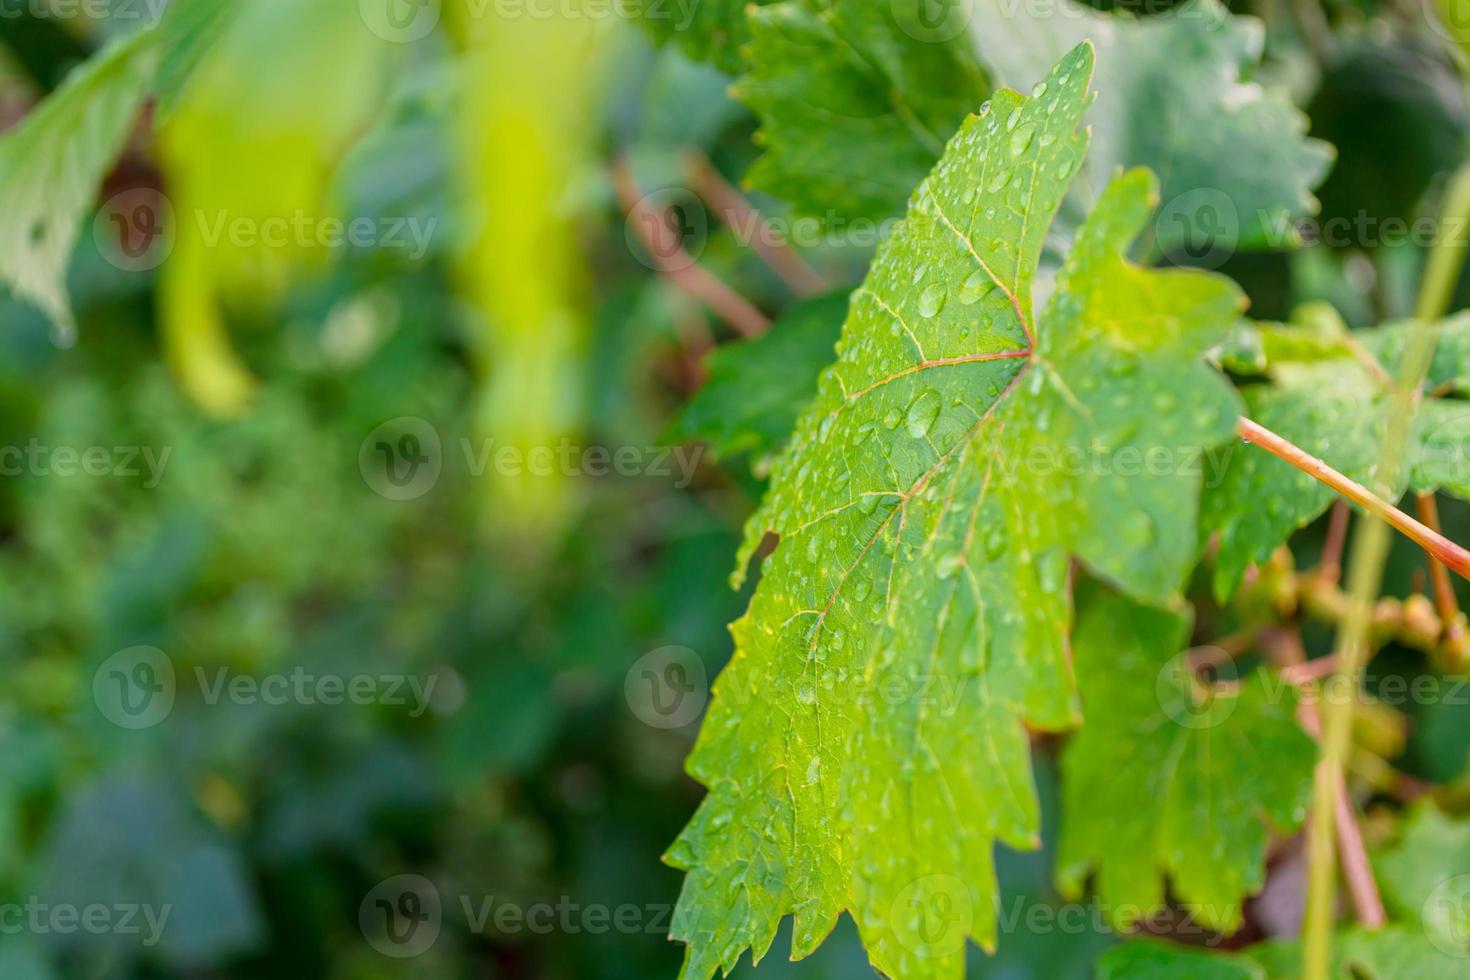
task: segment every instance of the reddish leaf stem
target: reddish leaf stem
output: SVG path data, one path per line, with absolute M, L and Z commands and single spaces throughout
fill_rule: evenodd
M 1449 569 L 1462 577 L 1470 579 L 1470 552 L 1399 509 L 1325 463 L 1278 435 L 1248 419 L 1242 418 L 1237 425 L 1237 432 L 1243 439 L 1258 446 L 1333 489 L 1344 497 L 1374 514 L 1418 544 Z
M 1377 928 L 1386 923 L 1386 914 L 1367 853 L 1356 812 L 1340 769 L 1334 774 L 1337 848 L 1358 919 L 1368 928 Z M 1332 673 L 1337 665 L 1337 657 L 1325 657 L 1307 662 L 1299 628 L 1292 630 L 1266 631 L 1263 638 L 1280 666 L 1282 677 L 1296 684 L 1319 679 Z M 1301 701 L 1298 712 L 1303 727 L 1315 738 L 1321 738 L 1321 722 L 1315 701 Z
M 1320 574 L 1329 581 L 1335 583 L 1341 579 L 1341 560 L 1350 518 L 1350 511 L 1345 500 L 1340 499 L 1335 501 L 1330 514 L 1328 530 L 1319 567 Z
M 626 161 L 619 159 L 612 164 L 611 171 L 614 187 L 621 205 L 629 217 L 629 223 L 642 242 L 650 260 L 658 270 L 676 286 L 702 303 L 746 338 L 763 334 L 770 327 L 770 320 L 750 302 L 698 263 L 684 250 L 677 234 L 670 226 L 666 212 L 653 206 L 644 198 Z
M 1436 607 L 1443 624 L 1444 632 L 1443 640 L 1450 649 L 1460 650 L 1466 642 L 1466 630 L 1458 605 L 1453 586 L 1443 563 L 1431 557 L 1430 568 Z M 1423 524 L 1438 533 L 1440 529 L 1436 501 L 1433 493 L 1421 493 L 1416 495 L 1419 517 Z
M 697 194 L 716 211 L 720 212 L 725 222 L 743 243 L 753 248 L 773 271 L 800 297 L 812 296 L 828 291 L 832 286 L 805 261 L 784 236 L 776 232 L 736 187 L 730 184 L 704 154 L 690 149 L 684 155 L 684 168 Z
M 1348 793 L 1343 773 L 1340 769 L 1334 771 L 1335 787 L 1336 825 L 1340 860 L 1357 917 L 1362 924 L 1372 930 L 1385 925 L 1386 917 L 1381 896 L 1378 890 L 1357 818 L 1356 809 Z

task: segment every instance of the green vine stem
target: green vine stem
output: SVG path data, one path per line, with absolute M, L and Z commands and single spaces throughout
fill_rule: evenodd
M 1377 474 L 1378 496 L 1388 496 L 1398 480 L 1407 434 L 1438 337 L 1432 325 L 1445 314 L 1463 262 L 1466 224 L 1470 221 L 1470 168 L 1460 169 L 1451 183 L 1443 212 L 1440 237 L 1430 252 L 1415 312 L 1417 323 L 1398 374 Z M 1304 980 L 1329 980 L 1336 899 L 1336 794 L 1350 746 L 1351 727 L 1355 700 L 1351 697 L 1323 697 L 1321 705 L 1323 729 L 1309 832 L 1309 866 L 1304 928 Z M 1349 607 L 1337 639 L 1336 668 L 1344 683 L 1326 685 L 1325 691 L 1357 691 L 1368 649 L 1369 630 L 1390 543 L 1390 532 L 1385 513 L 1370 508 L 1353 541 L 1348 571 Z

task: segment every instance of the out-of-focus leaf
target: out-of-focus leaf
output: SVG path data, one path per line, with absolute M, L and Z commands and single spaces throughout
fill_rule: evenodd
M 482 378 L 476 430 L 483 446 L 515 450 L 524 460 L 580 438 L 585 411 L 580 390 L 587 332 L 585 277 L 567 191 L 588 175 L 591 153 L 586 119 L 595 103 L 602 35 L 586 20 L 566 11 L 559 17 L 478 20 L 469 6 L 464 12 L 471 49 L 469 70 L 475 97 L 465 99 L 459 118 L 458 172 L 477 221 L 456 256 L 461 290 L 477 317 L 470 350 Z M 536 465 L 487 479 L 487 506 L 504 532 L 538 548 L 554 541 L 578 504 L 575 488 L 562 467 Z
M 1230 694 L 1209 693 L 1182 654 L 1189 641 L 1190 618 L 1186 613 L 1146 607 L 1094 586 L 1079 591 L 1072 647 L 1085 720 L 1063 753 L 1064 819 L 1057 873 L 1063 894 L 1081 896 L 1089 873 L 1095 873 L 1096 892 L 1119 930 L 1165 905 L 1165 874 L 1193 920 L 1218 931 L 1232 932 L 1240 925 L 1244 900 L 1264 885 L 1268 824 L 1287 832 L 1301 825 L 1312 790 L 1316 745 L 1293 720 L 1296 699 L 1290 685 L 1254 674 Z
M 1401 32 L 1366 32 L 1348 39 L 1330 59 L 1309 109 L 1314 133 L 1339 147 L 1339 159 L 1320 189 L 1324 244 L 1334 248 L 1371 249 L 1389 242 L 1387 219 L 1410 220 L 1434 180 L 1462 163 L 1465 140 L 1470 131 L 1470 108 L 1463 80 L 1440 45 L 1405 38 Z
M 1273 942 L 1253 946 L 1238 954 L 1219 954 L 1153 941 L 1135 941 L 1111 949 L 1098 962 L 1097 980 L 1299 980 L 1302 974 L 1301 949 L 1299 943 Z M 1449 954 L 1433 946 L 1419 930 L 1390 925 L 1377 931 L 1351 930 L 1334 938 L 1331 977 L 1336 980 L 1461 980 L 1470 976 L 1470 959 Z
M 1040 98 L 999 92 L 987 114 L 966 122 L 854 295 L 837 356 L 774 471 L 771 489 L 748 525 L 739 561 L 746 563 L 769 530 L 781 535 L 746 615 L 732 627 L 738 649 L 722 676 L 688 769 L 710 792 L 666 859 L 688 872 L 672 934 L 690 945 L 684 975 L 700 979 L 732 966 L 747 947 L 764 956 L 784 915 L 795 914 L 793 955 L 815 950 L 841 911 L 851 910 L 875 967 L 894 977 L 956 977 L 962 972 L 966 936 L 992 946 L 996 935 L 992 843 L 1035 848 L 1037 816 L 1024 723 L 1052 731 L 1080 720 L 1064 643 L 1069 619 L 1068 556 L 1076 553 L 1131 594 L 1162 602 L 1175 593 L 1192 561 L 1197 478 L 1178 471 L 1105 480 L 1063 461 L 1100 444 L 1099 466 L 1148 446 L 1170 453 L 1227 440 L 1239 408 L 1228 386 L 1201 358 L 1236 322 L 1242 299 L 1227 280 L 1197 272 L 1158 273 L 1127 264 L 1122 252 L 1148 219 L 1157 184 L 1144 170 L 1120 175 L 1090 217 L 1033 329 L 1032 290 L 1043 238 L 1087 145 L 1076 127 L 1090 100 L 1091 47 L 1082 44 L 1053 69 Z M 942 705 L 912 691 L 951 693 Z M 935 924 L 940 905 L 961 914 Z M 899 683 L 911 696 L 877 696 Z
M 1427 389 L 1455 393 L 1463 396 L 1470 395 L 1470 311 L 1455 315 L 1433 326 L 1437 333 L 1434 355 L 1426 377 Z M 1397 372 L 1411 337 L 1418 325 L 1412 322 L 1399 322 L 1354 334 L 1355 339 L 1391 373 Z
M 1134 941 L 1115 947 L 1103 954 L 1097 965 L 1096 980 L 1268 980 L 1263 968 L 1247 960 L 1162 942 L 1148 941 Z
M 177 967 L 191 966 L 250 948 L 259 938 L 260 926 L 252 889 L 238 857 L 191 816 L 173 786 L 155 779 L 116 776 L 93 783 L 75 795 L 52 831 L 40 892 L 47 902 L 84 908 L 92 904 L 141 906 L 137 932 L 59 934 L 49 938 L 61 945 L 84 949 L 105 949 L 133 956 L 144 954 L 151 922 L 159 924 L 154 941 L 162 955 Z
M 1437 980 L 1465 980 L 1470 977 L 1470 958 L 1452 954 L 1433 945 L 1419 928 L 1393 925 L 1374 931 L 1356 929 L 1341 933 L 1334 939 L 1332 973 L 1334 980 L 1423 980 L 1431 977 Z M 1302 975 L 1302 953 L 1299 943 L 1267 943 L 1250 949 L 1241 956 L 1261 965 L 1268 980 L 1298 980 Z
M 800 412 L 816 393 L 818 374 L 831 362 L 848 308 L 849 294 L 844 291 L 795 304 L 761 337 L 716 349 L 707 359 L 708 379 L 671 425 L 671 437 L 684 441 L 702 439 L 719 458 L 749 452 L 758 460 L 775 450 L 790 436 Z
M 96 196 L 98 186 L 125 142 L 152 78 L 156 57 L 153 34 L 143 31 L 115 41 L 79 68 L 42 104 L 0 140 L 0 278 L 15 295 L 42 307 L 63 337 L 70 335 L 75 326 L 66 291 L 66 270 L 78 237 L 81 220 Z
M 762 119 L 758 140 L 766 151 L 746 175 L 749 184 L 788 200 L 799 212 L 826 220 L 882 221 L 899 213 L 912 190 L 934 165 L 946 143 L 968 114 L 978 110 L 989 89 L 962 28 L 938 41 L 911 29 L 930 0 L 897 0 L 875 4 L 872 0 L 789 0 L 752 11 L 751 69 L 737 83 L 736 92 Z
M 22 935 L 8 938 L 7 942 L 0 950 L 0 975 L 10 980 L 54 980 L 56 975 L 45 958 L 38 949 L 35 941 Z
M 641 148 L 669 152 L 690 147 L 711 147 L 724 129 L 736 120 L 746 117 L 746 109 L 729 94 L 729 79 L 706 64 L 690 60 L 671 48 L 662 53 L 648 78 L 638 124 L 638 143 Z
M 182 386 L 199 404 L 217 415 L 237 415 L 249 401 L 254 382 L 231 348 L 226 325 L 226 308 L 268 312 L 303 270 L 322 267 L 333 252 L 328 222 L 343 220 L 327 193 L 332 171 L 381 103 L 389 45 L 370 31 L 355 7 L 330 0 L 252 0 L 233 13 L 228 30 L 198 66 L 159 133 L 159 150 L 178 227 L 172 255 L 160 270 L 160 316 L 166 356 Z
M 1284 96 L 1266 91 L 1248 77 L 1261 56 L 1263 32 L 1256 19 L 1234 16 L 1214 0 L 1195 0 L 1158 15 L 1141 18 L 1105 13 L 1065 0 L 1060 8 L 982 0 L 971 23 L 979 55 L 999 83 L 1021 88 L 1038 82 L 1058 55 L 1086 38 L 1098 47 L 1098 101 L 1090 116 L 1095 136 L 1084 179 L 1074 184 L 1078 196 L 1062 214 L 1079 216 L 1120 166 L 1148 166 L 1161 176 L 1163 206 L 1153 229 L 1154 242 L 1161 251 L 1201 257 L 1235 247 L 1250 248 L 1290 244 L 1289 218 L 1317 211 L 1311 191 L 1326 174 L 1334 155 L 1329 144 L 1305 138 L 1306 119 Z
M 1417 804 L 1404 823 L 1398 840 L 1373 855 L 1373 869 L 1386 906 L 1395 920 L 1420 924 L 1436 942 L 1449 949 L 1459 949 L 1464 957 L 1470 957 L 1470 821 L 1449 818 L 1429 799 Z
M 744 47 L 750 36 L 748 12 L 752 6 L 770 3 L 774 0 L 630 0 L 624 6 L 630 15 L 639 21 L 659 44 L 674 42 L 691 58 L 712 63 L 728 74 L 736 74 L 744 64 Z

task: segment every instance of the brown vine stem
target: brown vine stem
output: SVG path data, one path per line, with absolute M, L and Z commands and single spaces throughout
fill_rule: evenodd
M 1462 651 L 1466 643 L 1466 631 L 1464 619 L 1460 612 L 1452 583 L 1442 562 L 1431 559 L 1430 568 L 1436 608 L 1443 624 L 1444 634 L 1442 639 L 1446 647 L 1453 651 Z M 1416 494 L 1419 519 L 1428 527 L 1438 533 L 1440 529 L 1436 499 L 1433 493 Z
M 1444 566 L 1462 577 L 1470 579 L 1470 552 L 1404 512 L 1369 490 L 1287 440 L 1251 420 L 1243 418 L 1237 423 L 1237 431 L 1240 436 L 1321 482 L 1410 538 Z
M 1339 769 L 1336 773 L 1334 800 L 1336 811 L 1337 837 L 1344 873 L 1358 920 L 1370 929 L 1382 927 L 1386 922 L 1386 913 L 1367 853 L 1354 804 L 1348 792 L 1343 772 Z
M 1340 499 L 1334 502 L 1330 516 L 1328 530 L 1319 567 L 1320 574 L 1333 584 L 1341 580 L 1341 559 L 1351 514 L 1345 500 Z
M 742 242 L 750 246 L 797 296 L 808 297 L 829 291 L 832 287 L 791 245 L 785 236 L 776 231 L 735 186 L 726 179 L 703 153 L 691 149 L 682 155 L 683 167 L 697 194 L 707 203 L 722 214 L 724 220 Z
M 627 162 L 619 158 L 610 166 L 613 184 L 621 205 L 628 215 L 630 226 L 639 238 L 655 268 L 676 286 L 699 301 L 746 338 L 760 335 L 768 329 L 771 321 L 744 297 L 695 261 L 682 246 L 679 235 L 670 224 L 665 210 L 654 206 L 642 194 Z
M 1382 899 L 1374 878 L 1354 806 L 1347 790 L 1346 782 L 1339 773 L 1334 802 L 1336 811 L 1337 841 L 1355 910 L 1360 921 L 1371 928 L 1382 926 L 1387 921 Z M 1324 676 L 1321 665 L 1335 666 L 1333 657 L 1307 661 L 1300 630 L 1298 626 L 1291 629 L 1269 629 L 1262 632 L 1262 640 L 1279 666 L 1283 677 L 1295 683 L 1304 683 Z M 1315 738 L 1322 738 L 1320 717 L 1315 703 L 1305 700 L 1299 704 L 1299 716 L 1304 728 Z

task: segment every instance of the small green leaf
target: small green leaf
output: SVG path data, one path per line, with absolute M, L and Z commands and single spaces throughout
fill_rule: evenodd
M 1124 930 L 1166 902 L 1165 874 L 1193 920 L 1218 931 L 1231 932 L 1239 927 L 1244 899 L 1263 887 L 1268 823 L 1288 832 L 1301 824 L 1311 795 L 1316 746 L 1294 721 L 1296 697 L 1291 685 L 1258 672 L 1240 682 L 1236 691 L 1208 689 L 1184 657 L 1191 621 L 1187 613 L 1148 608 L 1095 586 L 1079 590 L 1077 622 L 1072 647 L 1086 723 L 1069 741 L 1063 755 L 1064 821 L 1057 876 L 1064 895 L 1081 896 L 1088 874 L 1095 871 L 1095 887 L 1116 928 Z
M 848 306 L 849 294 L 845 291 L 795 304 L 764 335 L 751 340 L 718 348 L 707 358 L 708 378 L 670 427 L 671 437 L 680 441 L 703 440 L 716 456 L 726 458 L 749 452 L 759 460 L 780 447 L 792 432 L 799 414 L 816 394 L 816 380 L 822 368 L 830 364 Z
M 843 911 L 852 913 L 874 966 L 892 977 L 959 977 L 966 939 L 996 941 L 993 841 L 1033 849 L 1039 832 L 1025 725 L 1058 731 L 1080 720 L 1068 659 L 1069 556 L 1078 556 L 1129 594 L 1164 603 L 1192 565 L 1199 475 L 1186 467 L 1135 467 L 1147 452 L 1175 460 L 1229 438 L 1240 408 L 1228 384 L 1202 360 L 1238 319 L 1242 296 L 1228 281 L 1202 272 L 1142 270 L 1123 257 L 1156 202 L 1155 180 L 1141 169 L 1118 176 L 1085 224 L 1039 319 L 1032 312 L 1033 285 L 1043 240 L 1087 145 L 1077 126 L 1089 102 L 1092 49 L 1084 44 L 1066 56 L 1049 75 L 1044 98 L 1000 92 L 985 115 L 968 119 L 880 252 L 864 285 L 854 295 L 837 355 L 773 472 L 771 489 L 748 525 L 740 561 L 747 562 L 768 531 L 781 535 L 745 616 L 732 626 L 737 650 L 721 678 L 688 769 L 710 792 L 666 859 L 688 872 L 671 933 L 688 944 L 684 976 L 703 978 L 733 966 L 747 947 L 764 957 L 783 916 L 794 915 L 793 954 L 800 959 L 818 946 Z

